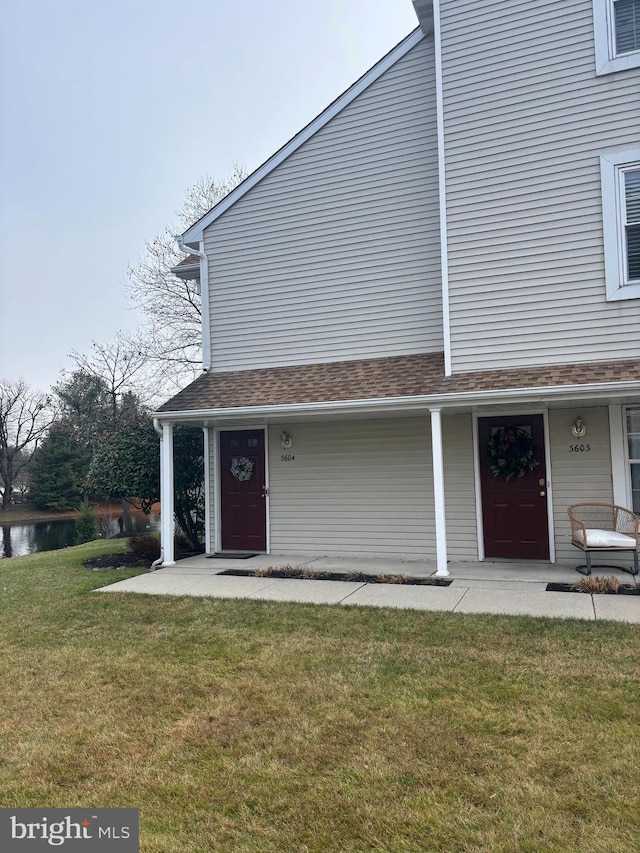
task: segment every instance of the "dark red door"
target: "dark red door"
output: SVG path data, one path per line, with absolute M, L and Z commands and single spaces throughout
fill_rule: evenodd
M 478 431 L 485 557 L 549 560 L 549 535 L 548 524 L 544 427 L 542 415 L 478 418 Z M 534 459 L 538 464 L 531 470 L 507 480 L 504 476 L 495 476 L 491 469 L 492 460 L 489 447 L 495 449 L 499 441 L 500 455 L 509 454 L 518 428 L 531 437 Z M 505 436 L 506 445 L 501 442 L 501 436 Z M 519 454 L 514 454 L 511 458 L 519 458 Z
M 220 431 L 221 531 L 222 551 L 266 551 L 265 451 L 263 430 Z

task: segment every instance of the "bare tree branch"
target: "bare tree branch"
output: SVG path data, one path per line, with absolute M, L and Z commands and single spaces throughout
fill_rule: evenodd
M 119 331 L 112 342 L 104 344 L 93 341 L 91 355 L 86 355 L 74 350 L 70 355 L 79 371 L 104 382 L 109 400 L 112 416 L 115 420 L 118 410 L 118 403 L 123 394 L 130 393 L 140 397 L 139 391 L 142 386 L 138 380 L 147 365 L 147 353 L 135 339 Z
M 177 214 L 179 224 L 165 229 L 154 239 L 146 243 L 144 255 L 139 264 L 128 269 L 127 291 L 130 299 L 142 310 L 145 319 L 142 331 L 148 360 L 168 385 L 178 388 L 195 378 L 200 371 L 202 362 L 201 341 L 201 302 L 198 282 L 185 281 L 170 272 L 185 256 L 177 247 L 175 234 L 185 229 L 200 218 L 246 177 L 246 171 L 236 164 L 232 173 L 227 179 L 220 180 L 207 176 L 188 190 L 183 207 Z
M 43 437 L 52 422 L 54 415 L 50 399 L 47 395 L 31 390 L 24 380 L 20 379 L 15 381 L 0 380 L 0 480 L 3 486 L 2 503 L 3 510 L 9 506 L 16 477 L 31 460 L 39 439 Z

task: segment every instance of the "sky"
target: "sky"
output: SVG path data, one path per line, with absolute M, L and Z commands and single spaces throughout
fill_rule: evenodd
M 37 0 L 0 0 L 0 379 L 24 378 L 35 390 L 47 391 L 72 364 L 70 350 L 89 353 L 92 341 L 109 342 L 118 330 L 133 331 L 141 320 L 126 296 L 127 268 L 142 259 L 145 242 L 175 222 L 188 188 L 207 175 L 224 180 L 238 163 L 251 172 L 418 25 L 411 0 L 243 0 L 242 4 L 219 0 Z

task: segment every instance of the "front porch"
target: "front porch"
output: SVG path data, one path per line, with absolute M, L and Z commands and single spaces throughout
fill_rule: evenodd
M 581 562 L 572 545 L 567 506 L 583 501 L 633 505 L 625 423 L 625 404 L 640 404 L 634 365 L 605 364 L 524 371 L 499 371 L 444 377 L 440 355 L 429 355 L 206 374 L 156 412 L 156 427 L 162 435 L 161 474 L 163 567 L 173 566 L 173 424 L 197 425 L 204 430 L 205 546 L 208 553 L 232 550 L 286 554 L 294 553 L 393 559 L 399 554 L 416 569 L 418 559 L 430 560 L 421 571 L 458 580 L 484 580 L 454 575 L 479 561 L 485 576 L 489 560 L 517 560 L 514 576 L 505 577 L 505 563 L 494 563 L 501 578 L 521 583 L 526 561 L 554 564 L 555 579 L 562 566 Z M 516 470 L 505 473 L 499 466 L 515 448 Z M 522 462 L 515 439 L 529 444 Z
M 340 573 L 357 572 L 369 574 L 406 575 L 417 578 L 436 577 L 437 569 L 436 561 L 407 560 L 402 558 L 336 557 L 327 555 L 281 554 L 262 554 L 245 559 L 206 556 L 205 554 L 177 561 L 173 569 L 188 572 L 195 570 L 213 574 L 219 574 L 230 569 L 266 569 L 270 567 L 290 566 L 321 572 Z M 543 586 L 551 582 L 573 583 L 579 581 L 581 576 L 576 570 L 576 566 L 584 562 L 582 554 L 577 549 L 575 563 L 554 563 L 538 561 L 450 561 L 447 566 L 449 574 L 448 579 L 457 584 L 466 583 L 477 585 L 495 584 L 495 588 L 506 588 L 507 584 L 532 584 Z M 593 575 L 615 576 L 622 584 L 635 583 L 635 578 L 623 571 L 609 567 L 605 569 L 594 569 Z M 630 569 L 633 561 L 624 554 L 621 561 L 625 565 L 628 561 Z
M 523 615 L 594 620 L 601 618 L 640 623 L 640 602 L 636 596 L 575 594 L 545 591 L 548 582 L 574 582 L 580 579 L 573 566 L 536 562 L 519 563 L 503 562 L 453 562 L 449 564 L 449 586 L 422 586 L 392 583 L 367 583 L 360 580 L 342 581 L 224 575 L 224 571 L 242 569 L 250 570 L 290 566 L 328 573 L 357 573 L 431 577 L 436 575 L 436 562 L 359 558 L 337 558 L 318 555 L 282 554 L 278 555 L 260 555 L 247 559 L 210 558 L 204 555 L 181 560 L 174 565 L 102 588 L 102 592 L 132 592 L 163 595 L 234 598 L 352 606 L 374 606 L 463 613 L 485 613 L 503 615 Z M 637 583 L 629 574 L 608 568 L 600 573 L 615 576 L 624 584 Z

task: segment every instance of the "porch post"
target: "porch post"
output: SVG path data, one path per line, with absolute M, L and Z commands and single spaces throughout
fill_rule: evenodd
M 160 481 L 161 508 L 161 544 L 163 551 L 163 566 L 175 565 L 174 552 L 174 471 L 173 448 L 173 423 L 162 422 Z
M 441 414 L 441 409 L 430 409 L 431 419 L 432 459 L 433 474 L 435 519 L 437 570 L 435 576 L 448 576 L 447 559 L 447 549 L 445 503 Z
M 211 540 L 210 510 L 211 508 L 211 494 L 210 490 L 211 484 L 210 459 L 210 431 L 208 427 L 203 427 L 204 443 L 204 452 L 203 456 L 204 464 L 204 496 L 205 532 L 205 553 L 212 553 Z

